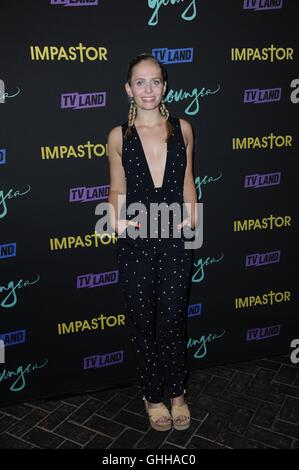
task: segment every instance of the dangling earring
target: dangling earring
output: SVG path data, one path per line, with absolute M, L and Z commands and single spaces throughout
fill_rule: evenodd
M 128 117 L 128 126 L 131 127 L 133 126 L 137 113 L 137 108 L 133 97 L 130 97 L 130 105 Z
M 160 103 L 159 108 L 161 114 L 167 121 L 169 117 L 169 112 L 166 107 L 164 99 L 164 97 L 162 97 L 162 99 Z

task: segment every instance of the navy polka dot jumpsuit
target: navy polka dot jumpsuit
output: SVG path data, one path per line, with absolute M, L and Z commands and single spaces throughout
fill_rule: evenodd
M 171 220 L 168 238 L 162 238 L 160 229 L 157 238 L 139 236 L 135 239 L 129 236 L 118 238 L 116 251 L 119 270 L 119 277 L 126 304 L 126 320 L 136 359 L 136 367 L 144 398 L 153 403 L 158 403 L 164 400 L 164 390 L 168 389 L 168 397 L 177 397 L 184 393 L 188 373 L 186 344 L 187 310 L 193 262 L 193 250 L 185 248 L 183 235 L 178 238 L 171 237 L 171 230 L 174 224 Z M 186 151 L 179 119 L 170 116 L 169 121 L 174 128 L 167 145 L 167 155 L 162 187 L 155 187 L 139 135 L 133 124 L 131 135 L 124 141 L 124 136 L 128 123 L 122 124 L 123 142 L 122 162 L 126 177 L 127 189 L 125 211 L 131 202 L 142 202 L 146 208 L 146 214 L 151 202 L 170 204 L 176 202 L 183 206 L 183 186 L 186 163 Z M 136 216 L 125 213 L 125 218 L 129 219 Z

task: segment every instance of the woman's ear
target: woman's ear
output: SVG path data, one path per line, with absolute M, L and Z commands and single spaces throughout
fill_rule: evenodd
M 125 84 L 125 90 L 128 96 L 131 97 L 132 97 L 131 88 L 130 90 L 130 86 L 127 81 Z

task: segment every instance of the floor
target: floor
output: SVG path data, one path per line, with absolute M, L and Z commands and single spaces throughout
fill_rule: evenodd
M 187 386 L 187 400 L 190 406 L 192 417 L 191 427 L 186 431 L 155 432 L 149 425 L 138 384 L 74 396 L 38 401 L 0 408 L 0 448 L 5 449 L 19 448 L 108 449 L 217 449 L 264 448 L 299 449 L 299 364 L 292 365 L 289 356 L 285 355 L 242 363 L 238 363 L 192 371 Z

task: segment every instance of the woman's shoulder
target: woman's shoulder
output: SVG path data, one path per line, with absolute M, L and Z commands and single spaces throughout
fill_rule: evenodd
M 173 119 L 179 123 L 181 125 L 182 129 L 184 129 L 188 131 L 188 130 L 192 129 L 192 125 L 191 124 L 187 119 L 178 117 L 174 117 Z

